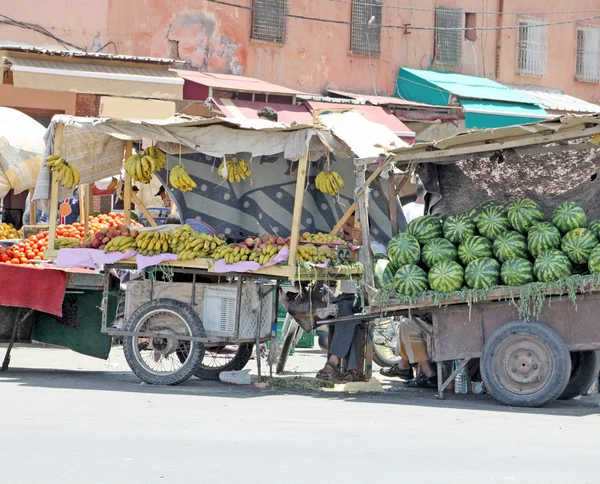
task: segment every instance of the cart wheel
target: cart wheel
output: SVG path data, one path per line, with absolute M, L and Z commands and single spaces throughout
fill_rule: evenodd
M 291 351 L 295 346 L 301 336 L 302 329 L 294 319 L 288 314 L 286 317 L 286 323 L 288 323 L 288 317 L 289 319 L 289 324 L 287 324 L 287 331 L 285 332 L 281 350 L 276 367 L 276 374 L 280 374 L 284 371 L 287 360 Z
M 373 361 L 378 365 L 384 368 L 391 367 L 400 361 L 400 357 L 395 354 L 399 336 L 398 331 L 398 323 L 388 319 L 386 320 L 379 320 L 375 323 L 373 333 Z
M 252 343 L 224 346 L 214 346 L 206 348 L 204 357 L 200 365 L 195 373 L 196 377 L 206 380 L 219 380 L 219 374 L 224 371 L 234 371 L 243 369 L 250 359 L 252 355 L 253 347 Z
M 129 332 L 157 332 L 161 335 L 155 338 L 132 336 L 125 336 L 124 341 L 124 355 L 132 371 L 143 381 L 150 384 L 173 385 L 181 383 L 191 377 L 197 370 L 204 356 L 204 344 L 196 341 L 180 340 L 176 336 L 197 337 L 206 337 L 202 322 L 191 306 L 180 301 L 164 298 L 148 302 L 139 307 L 129 319 L 125 330 Z
M 571 399 L 586 393 L 596 380 L 598 376 L 600 365 L 600 353 L 595 351 L 570 352 L 572 369 L 570 378 L 566 388 L 559 397 L 559 400 L 566 400 Z
M 516 406 L 536 407 L 557 399 L 566 388 L 571 372 L 571 360 L 567 346 L 558 333 L 548 325 L 540 322 L 529 322 L 515 321 L 503 325 L 493 333 L 486 343 L 481 356 L 480 369 L 485 387 L 495 399 L 507 405 Z

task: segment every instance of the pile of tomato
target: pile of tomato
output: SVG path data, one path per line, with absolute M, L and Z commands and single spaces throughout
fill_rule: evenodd
M 0 247 L 0 263 L 19 264 L 31 264 L 31 260 L 43 260 L 44 251 L 48 246 L 48 232 L 46 231 L 31 236 L 27 239 L 8 248 Z M 123 224 L 124 218 L 122 214 L 111 213 L 107 214 L 100 214 L 93 217 L 89 216 L 89 231 L 92 236 L 100 230 L 110 227 L 114 227 Z M 58 238 L 62 237 L 67 238 L 74 238 L 83 241 L 85 237 L 84 223 L 75 223 L 67 225 L 58 225 L 56 233 Z M 138 223 L 132 222 L 130 226 L 141 227 Z

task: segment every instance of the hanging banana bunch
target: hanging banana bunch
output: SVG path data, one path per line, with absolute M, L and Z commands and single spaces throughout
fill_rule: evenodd
M 127 173 L 131 176 L 133 180 L 146 184 L 149 184 L 152 177 L 152 174 L 162 169 L 166 163 L 166 155 L 160 150 L 153 145 L 146 150 L 135 154 L 128 158 L 125 165 Z
M 56 175 L 57 180 L 63 185 L 69 188 L 72 188 L 80 182 L 80 174 L 78 169 L 73 165 L 68 163 L 62 156 L 54 154 L 48 157 L 45 165 L 51 168 L 52 172 Z
M 187 173 L 183 164 L 177 165 L 171 170 L 169 180 L 172 186 L 177 189 L 183 192 L 190 191 L 197 187 L 196 183 L 193 180 Z
M 344 187 L 344 182 L 341 176 L 335 171 L 321 171 L 317 176 L 315 181 L 315 185 L 317 189 L 323 193 L 329 195 L 334 196 L 339 195 L 340 189 Z
M 218 169 L 218 174 L 226 179 L 230 182 L 240 182 L 250 176 L 251 172 L 248 162 L 244 159 L 238 160 L 235 156 L 231 160 L 227 160 L 222 162 Z M 225 167 L 228 167 L 225 175 Z

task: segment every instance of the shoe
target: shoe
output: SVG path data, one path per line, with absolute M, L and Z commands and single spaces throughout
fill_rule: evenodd
M 437 375 L 433 375 L 432 377 L 427 377 L 425 373 L 418 373 L 416 377 L 411 380 L 409 380 L 402 383 L 407 387 L 422 388 L 437 388 Z
M 387 377 L 394 378 L 394 377 L 399 378 L 403 380 L 412 380 L 414 377 L 412 367 L 408 369 L 399 369 L 397 363 L 391 367 L 387 369 L 384 368 L 380 370 L 380 374 Z

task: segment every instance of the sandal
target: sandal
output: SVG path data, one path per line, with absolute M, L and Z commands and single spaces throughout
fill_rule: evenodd
M 397 364 L 395 364 L 388 369 L 381 369 L 380 374 L 387 377 L 397 377 L 404 380 L 413 380 L 414 376 L 412 368 L 406 369 L 400 369 Z
M 358 381 L 358 377 L 356 371 L 354 370 L 350 370 L 340 379 L 340 383 L 348 383 Z
M 341 376 L 341 371 L 338 365 L 335 364 L 328 361 L 325 365 L 323 369 L 322 369 L 316 374 L 316 378 L 325 381 L 336 381 L 340 380 Z M 326 371 L 327 366 L 331 368 L 331 371 Z

